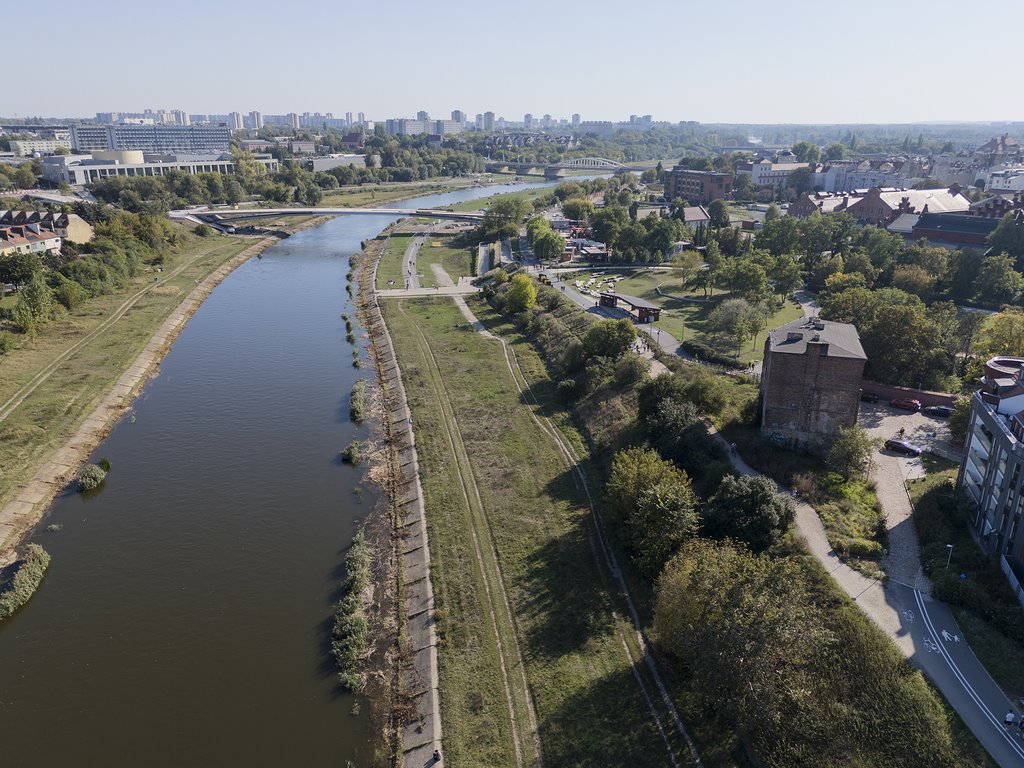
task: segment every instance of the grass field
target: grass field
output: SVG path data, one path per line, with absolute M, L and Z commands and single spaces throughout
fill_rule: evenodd
M 421 182 L 391 183 L 376 185 L 366 185 L 326 191 L 317 207 L 363 207 L 409 197 L 432 193 L 450 191 L 472 186 L 474 180 L 467 178 L 457 178 L 455 179 L 438 179 Z
M 712 301 L 698 303 L 666 297 L 657 292 L 658 285 L 664 293 L 682 297 L 703 298 L 703 292 L 688 289 L 682 272 L 671 270 L 644 270 L 616 283 L 616 290 L 620 293 L 639 297 L 660 305 L 663 309 L 660 320 L 654 324 L 671 334 L 678 340 L 697 339 L 706 342 L 727 354 L 732 354 L 736 351 L 725 341 L 714 336 L 708 326 L 708 317 L 718 302 L 728 299 L 729 293 L 714 294 Z M 797 303 L 787 300 L 783 306 L 769 318 L 766 327 L 753 338 L 745 342 L 738 359 L 743 362 L 762 360 L 764 342 L 769 331 L 802 316 L 802 310 Z
M 402 262 L 406 249 L 413 238 L 413 234 L 399 234 L 392 236 L 388 239 L 378 266 L 376 277 L 376 289 L 404 288 L 404 279 L 402 273 Z M 388 285 L 389 280 L 395 281 L 395 285 Z
M 17 335 L 18 348 L 0 358 L 0 406 L 11 401 L 25 386 L 71 347 L 94 332 L 134 295 L 149 287 L 123 316 L 67 357 L 52 374 L 0 422 L 0 507 L 9 500 L 18 486 L 32 476 L 48 455 L 65 443 L 76 426 L 89 414 L 168 315 L 202 279 L 228 259 L 257 242 L 251 239 L 217 237 L 213 238 L 191 238 L 165 263 L 165 273 L 146 272 L 121 291 L 95 298 L 44 326 L 33 341 Z
M 417 267 L 422 276 L 420 280 L 422 286 L 433 286 L 436 282 L 431 265 L 438 264 L 444 269 L 456 284 L 461 276 L 472 276 L 472 269 L 475 251 L 467 248 L 451 248 L 452 237 L 435 235 L 428 238 L 417 257 Z M 440 247 L 431 247 L 433 242 L 440 242 Z
M 412 408 L 431 539 L 432 571 L 443 639 L 440 649 L 440 680 L 446 749 L 452 764 L 500 766 L 516 764 L 516 744 L 525 765 L 536 764 L 536 747 L 529 735 L 529 700 L 535 706 L 542 759 L 548 765 L 613 765 L 660 766 L 669 764 L 667 749 L 640 694 L 625 648 L 637 658 L 638 646 L 605 566 L 597 558 L 590 518 L 558 447 L 525 403 L 498 343 L 477 335 L 449 299 L 383 301 Z M 553 387 L 539 358 L 527 344 L 515 344 L 516 357 L 543 402 Z M 689 764 L 688 752 L 662 712 L 669 744 L 681 765 Z M 643 664 L 635 668 L 652 696 L 657 697 Z M 517 644 L 529 689 L 517 677 Z M 510 613 L 504 617 L 502 591 Z

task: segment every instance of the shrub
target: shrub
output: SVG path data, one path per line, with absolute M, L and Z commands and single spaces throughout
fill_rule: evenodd
M 720 353 L 707 344 L 698 340 L 691 339 L 685 340 L 681 343 L 682 348 L 699 360 L 737 369 L 746 368 L 746 364 L 740 362 L 731 356 Z
M 29 544 L 26 548 L 25 555 L 9 584 L 4 588 L 0 584 L 0 621 L 7 618 L 28 601 L 40 583 L 50 562 L 50 556 L 43 548 L 35 544 Z
M 366 384 L 366 380 L 360 378 L 353 386 L 350 399 L 350 417 L 355 423 L 360 423 L 364 420 L 366 408 L 366 400 L 365 396 Z
M 7 332 L 0 332 L 0 354 L 7 354 L 14 349 L 15 343 L 13 335 Z
M 649 363 L 643 358 L 635 354 L 627 354 L 620 359 L 615 367 L 614 379 L 617 386 L 622 387 L 626 387 L 644 381 L 647 377 L 649 369 Z
M 341 686 L 356 693 L 365 686 L 365 676 L 359 668 L 361 661 L 369 652 L 369 624 L 364 615 L 363 593 L 370 584 L 370 551 L 361 529 L 354 538 L 346 560 L 346 576 L 341 585 L 343 596 L 336 607 L 330 646 L 330 651 L 338 668 L 338 679 Z
M 104 481 L 107 473 L 102 467 L 96 464 L 88 464 L 83 467 L 78 474 L 77 479 L 80 492 L 85 492 L 93 490 L 99 487 Z
M 62 277 L 60 284 L 53 289 L 53 297 L 56 301 L 67 309 L 70 310 L 83 303 L 89 296 L 87 291 L 80 285 L 76 282 Z
M 357 465 L 361 461 L 364 445 L 361 441 L 356 440 L 349 444 L 341 453 L 341 457 L 343 462 L 353 465 Z
M 202 237 L 206 237 L 212 234 L 212 228 L 206 224 L 201 223 L 194 226 L 193 233 L 197 236 Z

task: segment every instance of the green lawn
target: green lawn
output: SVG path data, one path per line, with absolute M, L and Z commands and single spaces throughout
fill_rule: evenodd
M 449 299 L 403 300 L 383 302 L 410 399 L 416 431 L 432 554 L 432 577 L 441 618 L 440 679 L 446 750 L 453 765 L 514 765 L 508 708 L 502 689 L 502 676 L 483 574 L 503 580 L 515 626 L 498 621 L 498 632 L 507 657 L 513 632 L 518 641 L 538 719 L 543 761 L 549 765 L 605 765 L 666 766 L 666 751 L 638 691 L 623 648 L 623 635 L 633 644 L 629 623 L 612 615 L 619 597 L 593 552 L 588 512 L 554 442 L 541 430 L 514 384 L 499 345 L 476 334 Z M 539 387 L 552 387 L 536 354 L 525 345 L 518 347 Z M 463 496 L 459 478 L 471 473 L 481 497 Z M 525 721 L 519 696 L 513 694 L 521 740 Z M 482 538 L 485 566 L 479 566 L 473 536 Z M 458 425 L 454 449 L 446 435 L 445 426 Z M 673 748 L 683 766 L 685 748 L 674 739 Z M 524 751 L 525 765 L 534 764 L 528 744 Z
M 405 287 L 402 272 L 402 263 L 404 255 L 409 243 L 413 238 L 413 234 L 397 234 L 390 237 L 387 241 L 376 274 L 376 288 L 380 290 Z M 395 281 L 395 285 L 388 285 L 389 280 Z
M 461 276 L 472 276 L 472 268 L 475 257 L 475 248 L 451 248 L 452 236 L 434 236 L 429 238 L 421 249 L 417 258 L 417 264 L 418 270 L 422 276 L 420 280 L 422 286 L 433 286 L 436 281 L 431 265 L 440 264 L 456 284 Z M 435 248 L 430 244 L 437 241 L 442 246 Z
M 617 292 L 642 298 L 657 304 L 663 308 L 661 320 L 653 325 L 663 329 L 679 340 L 696 339 L 703 341 L 725 354 L 734 354 L 735 350 L 727 340 L 715 337 L 708 327 L 708 317 L 718 303 L 730 298 L 730 294 L 719 292 L 710 297 L 708 302 L 669 298 L 658 293 L 659 285 L 662 292 L 676 296 L 703 299 L 703 291 L 693 290 L 687 287 L 684 273 L 678 270 L 664 269 L 644 269 L 614 284 Z M 752 339 L 748 339 L 744 344 L 738 359 L 742 362 L 763 360 L 763 347 L 769 331 L 801 317 L 803 312 L 797 303 L 787 300 L 782 307 L 770 317 L 765 328 Z

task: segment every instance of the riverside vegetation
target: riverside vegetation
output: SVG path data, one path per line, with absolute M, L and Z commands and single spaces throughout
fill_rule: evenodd
M 955 716 L 879 630 L 844 596 L 787 529 L 793 514 L 786 500 L 750 481 L 729 480 L 729 464 L 708 437 L 703 418 L 730 409 L 729 383 L 694 365 L 680 366 L 680 373 L 648 381 L 624 371 L 640 368 L 627 350 L 606 359 L 588 352 L 587 337 L 603 324 L 571 306 L 554 291 L 540 287 L 536 306 L 500 317 L 473 306 L 487 326 L 539 351 L 545 367 L 530 370 L 535 390 L 547 391 L 556 423 L 568 432 L 578 429 L 591 449 L 596 475 L 608 477 L 604 503 L 618 540 L 631 556 L 631 578 L 647 598 L 641 612 L 675 676 L 672 692 L 701 740 L 706 764 L 726 764 L 736 758 L 764 765 L 986 765 L 988 758 Z M 492 275 L 491 302 L 504 313 L 509 289 L 498 273 Z M 725 732 L 737 734 L 732 750 L 721 751 Z
M 371 553 L 364 534 L 361 528 L 354 538 L 346 558 L 346 575 L 341 584 L 342 596 L 336 608 L 332 630 L 330 652 L 338 668 L 338 681 L 345 689 L 356 692 L 361 691 L 365 684 L 366 676 L 360 665 L 370 651 L 369 624 L 365 615 L 365 595 L 370 586 L 371 577 L 370 570 Z
M 20 607 L 28 601 L 42 580 L 50 561 L 50 555 L 38 544 L 31 544 L 26 547 L 24 557 L 10 567 L 14 574 L 8 580 L 0 570 L 0 622 L 8 618 Z

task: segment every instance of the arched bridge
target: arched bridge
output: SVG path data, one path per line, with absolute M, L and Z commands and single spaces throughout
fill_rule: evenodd
M 581 158 L 575 158 L 550 166 L 554 167 L 578 169 L 609 170 L 619 170 L 627 168 L 623 164 L 601 157 L 585 157 Z

